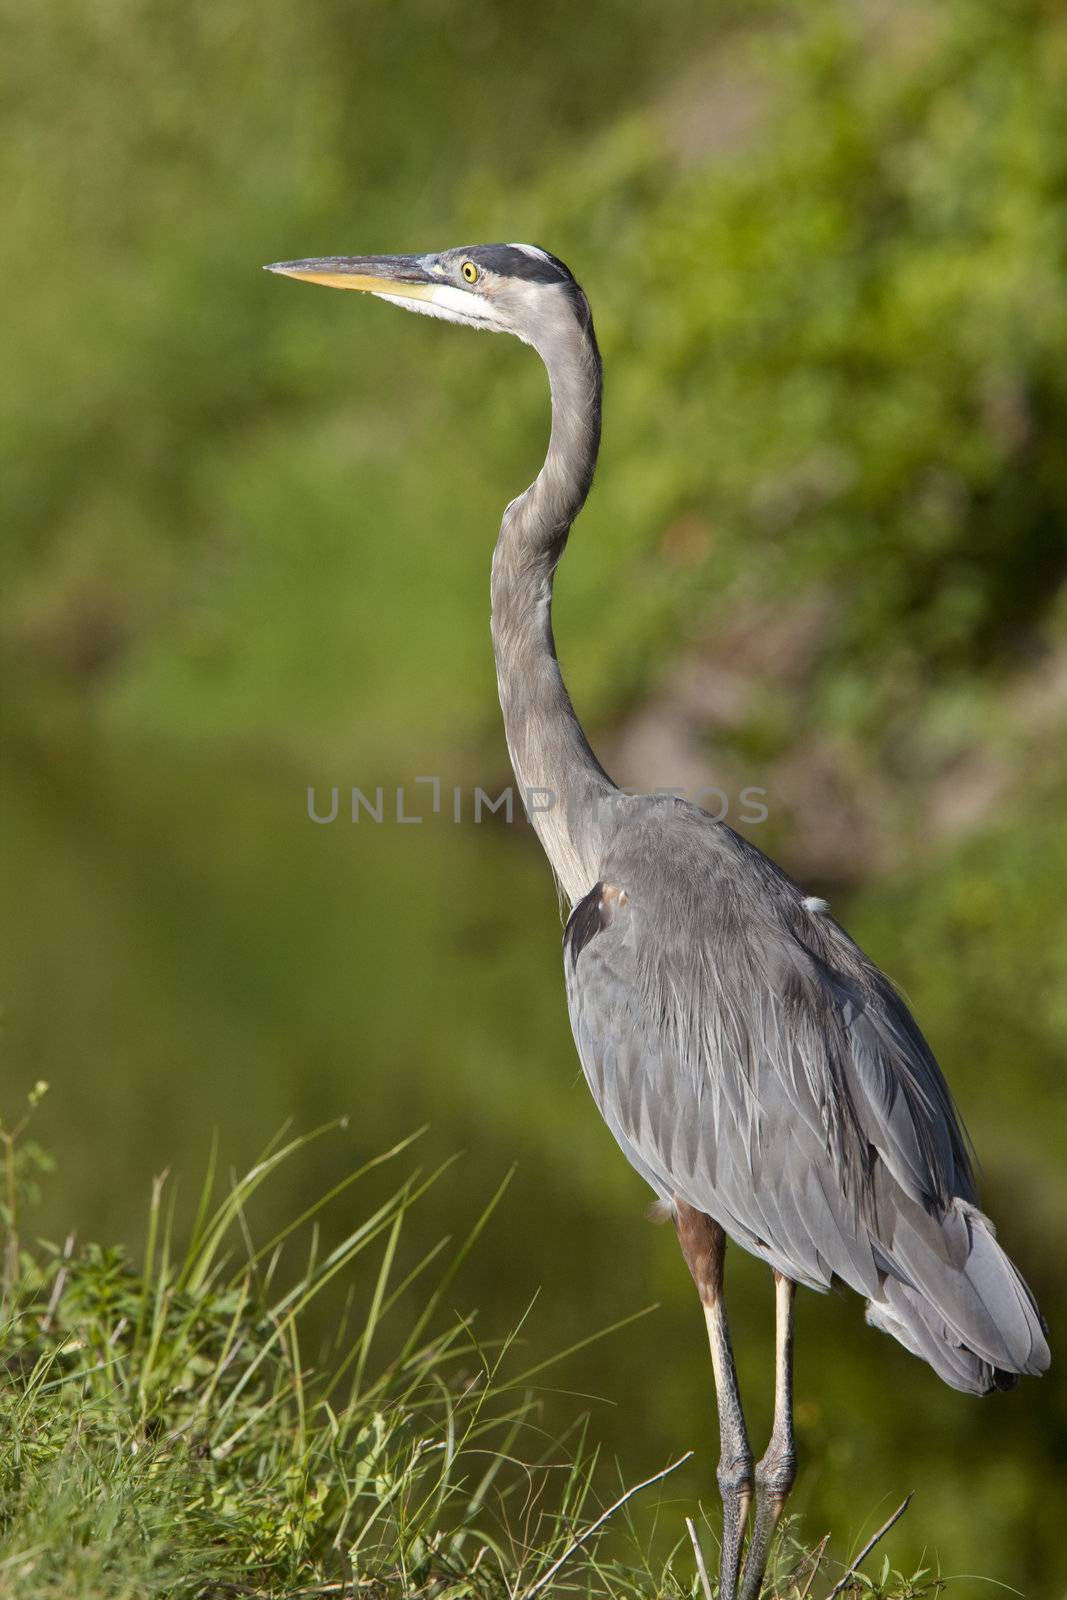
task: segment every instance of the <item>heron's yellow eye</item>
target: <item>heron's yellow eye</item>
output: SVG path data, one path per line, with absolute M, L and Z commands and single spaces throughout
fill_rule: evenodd
M 461 271 L 463 277 L 467 283 L 474 284 L 477 280 L 479 275 L 477 266 L 471 261 L 465 261 L 462 265 Z

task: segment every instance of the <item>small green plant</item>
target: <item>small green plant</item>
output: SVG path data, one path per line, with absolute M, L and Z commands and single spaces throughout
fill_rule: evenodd
M 21 1119 L 8 1129 L 0 1119 L 0 1226 L 3 1230 L 3 1264 L 0 1279 L 0 1316 L 6 1311 L 9 1295 L 25 1269 L 32 1270 L 31 1263 L 20 1256 L 18 1225 L 20 1202 L 34 1203 L 38 1198 L 37 1176 L 52 1169 L 51 1160 L 39 1144 L 24 1137 L 32 1115 L 48 1090 L 48 1084 L 42 1080 L 37 1082 L 27 1098 L 27 1108 Z

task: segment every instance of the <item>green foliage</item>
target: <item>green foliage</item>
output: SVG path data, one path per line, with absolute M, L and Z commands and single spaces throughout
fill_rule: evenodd
M 867 18 L 836 4 L 802 7 L 803 24 L 781 41 L 760 36 L 729 58 L 731 73 L 770 101 L 762 134 L 683 173 L 650 137 L 629 139 L 623 170 L 592 158 L 566 183 L 564 203 L 573 218 L 593 218 L 586 254 L 607 266 L 593 303 L 605 306 L 605 342 L 619 402 L 608 401 L 610 483 L 598 511 L 648 531 L 683 515 L 696 520 L 684 585 L 707 623 L 811 589 L 828 602 L 825 635 L 803 713 L 804 725 L 859 735 L 869 756 L 901 738 L 937 673 L 947 688 L 963 674 L 990 674 L 1034 647 L 1067 563 L 1067 482 L 1062 441 L 1067 399 L 1067 321 L 1060 286 L 1067 257 L 1067 144 L 1064 139 L 1067 32 L 1059 9 L 961 0 L 932 14 L 909 7 Z M 596 221 L 627 208 L 630 226 L 609 244 Z

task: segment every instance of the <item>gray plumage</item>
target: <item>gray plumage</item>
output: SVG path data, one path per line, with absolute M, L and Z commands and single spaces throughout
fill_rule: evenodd
M 869 1321 L 891 1333 L 955 1387 L 979 1394 L 1048 1365 L 1047 1346 L 1034 1300 L 979 1209 L 963 1134 L 944 1079 L 912 1017 L 890 984 L 831 917 L 806 908 L 803 892 L 751 844 L 698 810 L 676 799 L 626 799 L 605 845 L 601 881 L 575 909 L 565 935 L 565 971 L 572 1028 L 592 1095 L 626 1156 L 664 1200 L 679 1197 L 713 1217 L 733 1239 L 795 1282 L 825 1291 L 836 1276 L 867 1298 Z M 604 899 L 602 884 L 619 887 L 626 897 Z
M 755 847 L 700 810 L 675 799 L 620 793 L 593 755 L 561 678 L 550 619 L 554 573 L 592 481 L 601 427 L 601 365 L 587 299 L 561 260 L 532 245 L 489 245 L 421 256 L 325 258 L 279 264 L 270 270 L 379 296 L 409 310 L 519 337 L 539 351 L 549 373 L 552 431 L 543 470 L 505 510 L 492 566 L 492 634 L 508 750 L 535 828 L 572 911 L 563 943 L 567 994 L 575 1041 L 593 1097 L 624 1154 L 673 1212 L 681 1246 L 704 1307 L 715 1374 L 721 1445 L 718 1479 L 724 1511 L 719 1600 L 758 1600 L 772 1533 L 794 1480 L 792 1361 L 794 1284 L 825 1290 L 837 1278 L 867 1298 L 869 1320 L 930 1364 L 953 1387 L 981 1395 L 1049 1365 L 1044 1326 L 1032 1296 L 979 1209 L 963 1131 L 937 1063 L 898 993 L 833 919 Z M 765 1455 L 754 1464 L 743 1415 L 725 1310 L 723 1268 L 725 1235 L 768 1263 L 776 1275 L 775 1421 Z M 743 1532 L 753 1498 L 754 1525 L 742 1575 Z

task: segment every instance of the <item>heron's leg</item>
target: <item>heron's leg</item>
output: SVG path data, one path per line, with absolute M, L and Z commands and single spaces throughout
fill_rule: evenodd
M 723 1291 L 725 1233 L 709 1216 L 676 1199 L 675 1218 L 680 1244 L 702 1302 L 708 1330 L 716 1392 L 720 1439 L 720 1455 L 717 1478 L 723 1509 L 723 1529 L 718 1600 L 736 1600 L 744 1528 L 753 1492 L 753 1459 L 746 1428 L 730 1337 Z
M 795 1480 L 796 1464 L 793 1424 L 793 1360 L 795 1283 L 775 1272 L 776 1313 L 776 1367 L 774 1420 L 768 1447 L 755 1469 L 756 1503 L 753 1532 L 742 1581 L 740 1600 L 758 1600 L 773 1534 Z

